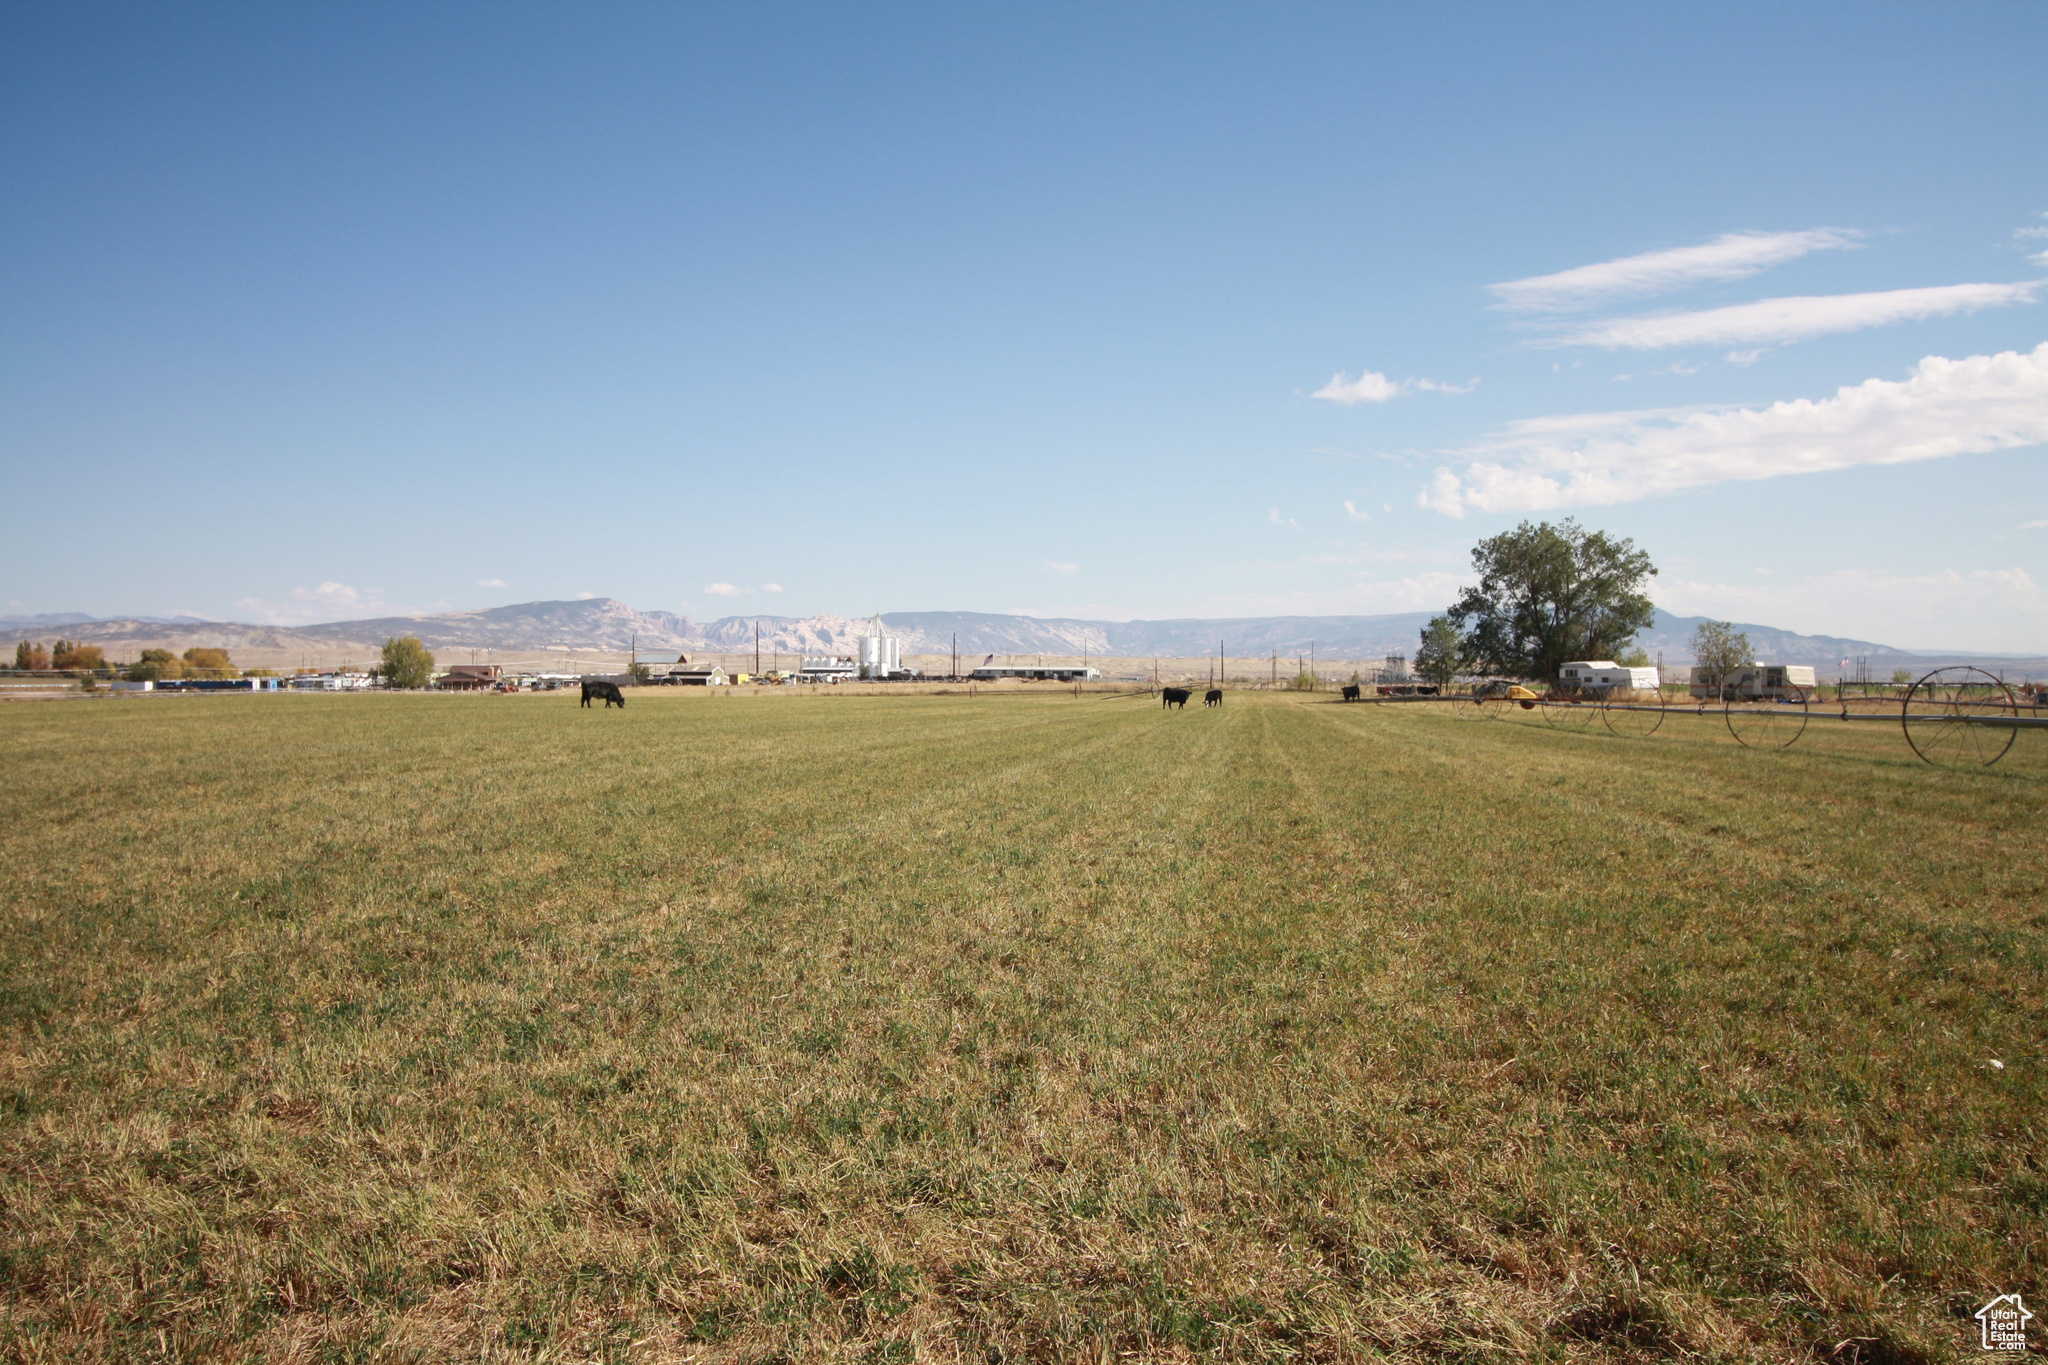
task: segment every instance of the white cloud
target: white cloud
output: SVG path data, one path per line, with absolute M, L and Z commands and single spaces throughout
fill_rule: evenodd
M 1738 280 L 1816 250 L 1852 247 L 1860 234 L 1850 230 L 1820 229 L 1797 232 L 1734 232 L 1699 245 L 1640 254 L 1550 274 L 1487 286 L 1505 308 L 1520 311 L 1558 312 L 1591 307 L 1608 300 L 1667 292 L 1699 282 Z
M 1369 513 L 1360 511 L 1351 500 L 1344 500 L 1342 504 L 1348 519 L 1357 522 L 1370 522 Z
M 782 585 L 775 583 L 767 583 L 762 585 L 760 591 L 771 593 L 781 593 L 785 590 Z
M 476 586 L 492 588 L 503 588 L 507 586 L 506 582 L 502 579 L 490 578 L 476 580 Z
M 730 596 L 739 595 L 742 590 L 733 584 L 721 582 L 716 582 L 706 586 L 703 590 L 705 594 L 716 596 Z
M 1704 582 L 1659 576 L 1650 592 L 1658 605 L 1677 614 L 1763 622 L 1809 633 L 1844 636 L 1905 649 L 2038 653 L 2048 628 L 2048 596 L 2023 568 L 1900 572 L 1884 569 L 1850 568 L 1807 577 L 1732 584 Z
M 1381 403 L 1406 393 L 1420 391 L 1460 394 L 1471 391 L 1480 382 L 1476 377 L 1462 386 L 1426 379 L 1389 380 L 1385 374 L 1364 370 L 1355 381 L 1340 371 L 1321 389 L 1310 396 L 1350 406 L 1361 402 Z
M 1377 372 L 1365 371 L 1355 380 L 1351 380 L 1341 371 L 1324 387 L 1311 396 L 1346 405 L 1367 402 L 1377 403 L 1388 401 L 1403 392 L 1403 387 Z
M 1301 529 L 1298 522 L 1292 518 L 1283 518 L 1278 508 L 1276 507 L 1270 510 L 1267 520 L 1273 524 L 1287 528 L 1297 530 Z
M 1496 439 L 1461 453 L 1471 457 L 1461 472 L 1439 467 L 1417 504 L 1457 518 L 1467 511 L 1503 512 L 1614 504 L 1715 483 L 1913 461 L 2048 442 L 2048 342 L 2029 353 L 2007 352 L 1958 360 L 1927 356 L 1904 381 L 1873 380 L 1839 389 L 1831 399 L 1783 401 L 1762 409 L 1672 409 L 1541 418 L 1517 423 Z
M 598 596 L 595 592 L 581 591 L 575 594 L 576 600 L 593 600 Z
M 2046 281 L 1979 283 L 1843 295 L 1786 297 L 1702 311 L 1612 319 L 1587 325 L 1544 344 L 1647 350 L 1696 345 L 1738 346 L 1750 343 L 1779 344 L 1899 322 L 2032 301 Z
M 2017 529 L 2025 530 L 2048 529 L 2048 519 L 2039 519 L 2025 522 L 2020 524 Z
M 1072 575 L 1077 573 L 1080 567 L 1078 563 L 1059 561 L 1046 560 L 1041 562 L 1042 567 L 1048 571 L 1063 575 Z

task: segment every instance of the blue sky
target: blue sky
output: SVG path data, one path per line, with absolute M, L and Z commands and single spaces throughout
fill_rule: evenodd
M 596 594 L 694 615 L 965 609 L 1120 618 L 1433 609 L 1453 596 L 1475 540 L 1529 517 L 1577 516 L 1651 550 L 1663 606 L 1911 646 L 2048 651 L 2048 78 L 2048 6 L 1810 6 L 117 6 L 17 4 L 0 11 L 0 441 L 11 533 L 0 540 L 3 609 L 200 615 L 293 622 Z

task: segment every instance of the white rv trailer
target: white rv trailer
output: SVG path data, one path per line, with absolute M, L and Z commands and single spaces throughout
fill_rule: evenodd
M 1732 670 L 1717 681 L 1712 670 L 1696 666 L 1691 669 L 1689 689 L 1692 697 L 1706 699 L 1760 700 L 1767 699 L 1797 701 L 1808 699 L 1816 687 L 1815 670 L 1809 666 L 1758 664 Z
M 1623 689 L 1654 693 L 1660 688 L 1660 676 L 1656 667 L 1634 667 L 1621 665 L 1611 660 L 1596 661 L 1569 661 L 1560 666 L 1559 687 L 1565 691 L 1576 691 L 1601 695 Z

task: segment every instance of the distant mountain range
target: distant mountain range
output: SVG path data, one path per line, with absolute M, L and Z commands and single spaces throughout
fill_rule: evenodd
M 368 657 L 390 636 L 415 635 L 435 651 L 475 650 L 518 654 L 751 653 L 758 627 L 761 648 L 781 654 L 850 654 L 872 621 L 833 615 L 728 617 L 702 624 L 673 613 L 637 610 L 610 598 L 521 604 L 489 609 L 291 627 L 148 617 L 110 619 L 65 613 L 0 618 L 0 634 L 34 638 L 63 636 L 102 646 L 112 658 L 130 658 L 146 648 L 224 647 L 252 664 Z M 1113 622 L 968 612 L 883 613 L 884 629 L 902 640 L 904 654 L 947 655 L 957 646 L 963 660 L 988 654 L 1198 659 L 1222 648 L 1232 659 L 1315 654 L 1324 660 L 1362 660 L 1413 653 L 1428 611 L 1368 616 L 1286 616 Z M 2048 656 L 1914 652 L 1871 641 L 1800 634 L 1761 624 L 1740 623 L 1762 660 L 1813 665 L 1833 675 L 1841 660 L 1865 660 L 1874 671 L 1982 661 L 2014 672 L 2048 672 Z M 1637 643 L 1671 667 L 1690 664 L 1689 637 L 1705 617 L 1677 617 L 1663 611 Z

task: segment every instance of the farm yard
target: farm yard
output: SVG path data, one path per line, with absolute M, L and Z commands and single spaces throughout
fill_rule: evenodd
M 0 1357 L 20 1361 L 1429 1359 L 1926 1361 L 1976 1353 L 1975 1310 L 1996 1294 L 2048 1295 L 2047 737 L 2025 733 L 1998 767 L 1962 773 L 1922 765 L 1891 728 L 1815 723 L 1792 750 L 1742 749 L 1718 717 L 1669 716 L 1652 739 L 1272 692 L 1165 714 L 1154 699 L 1084 694 L 729 699 L 635 691 L 626 711 L 581 711 L 573 697 L 281 697 L 51 702 L 0 707 L 5 844 L 0 894 Z

